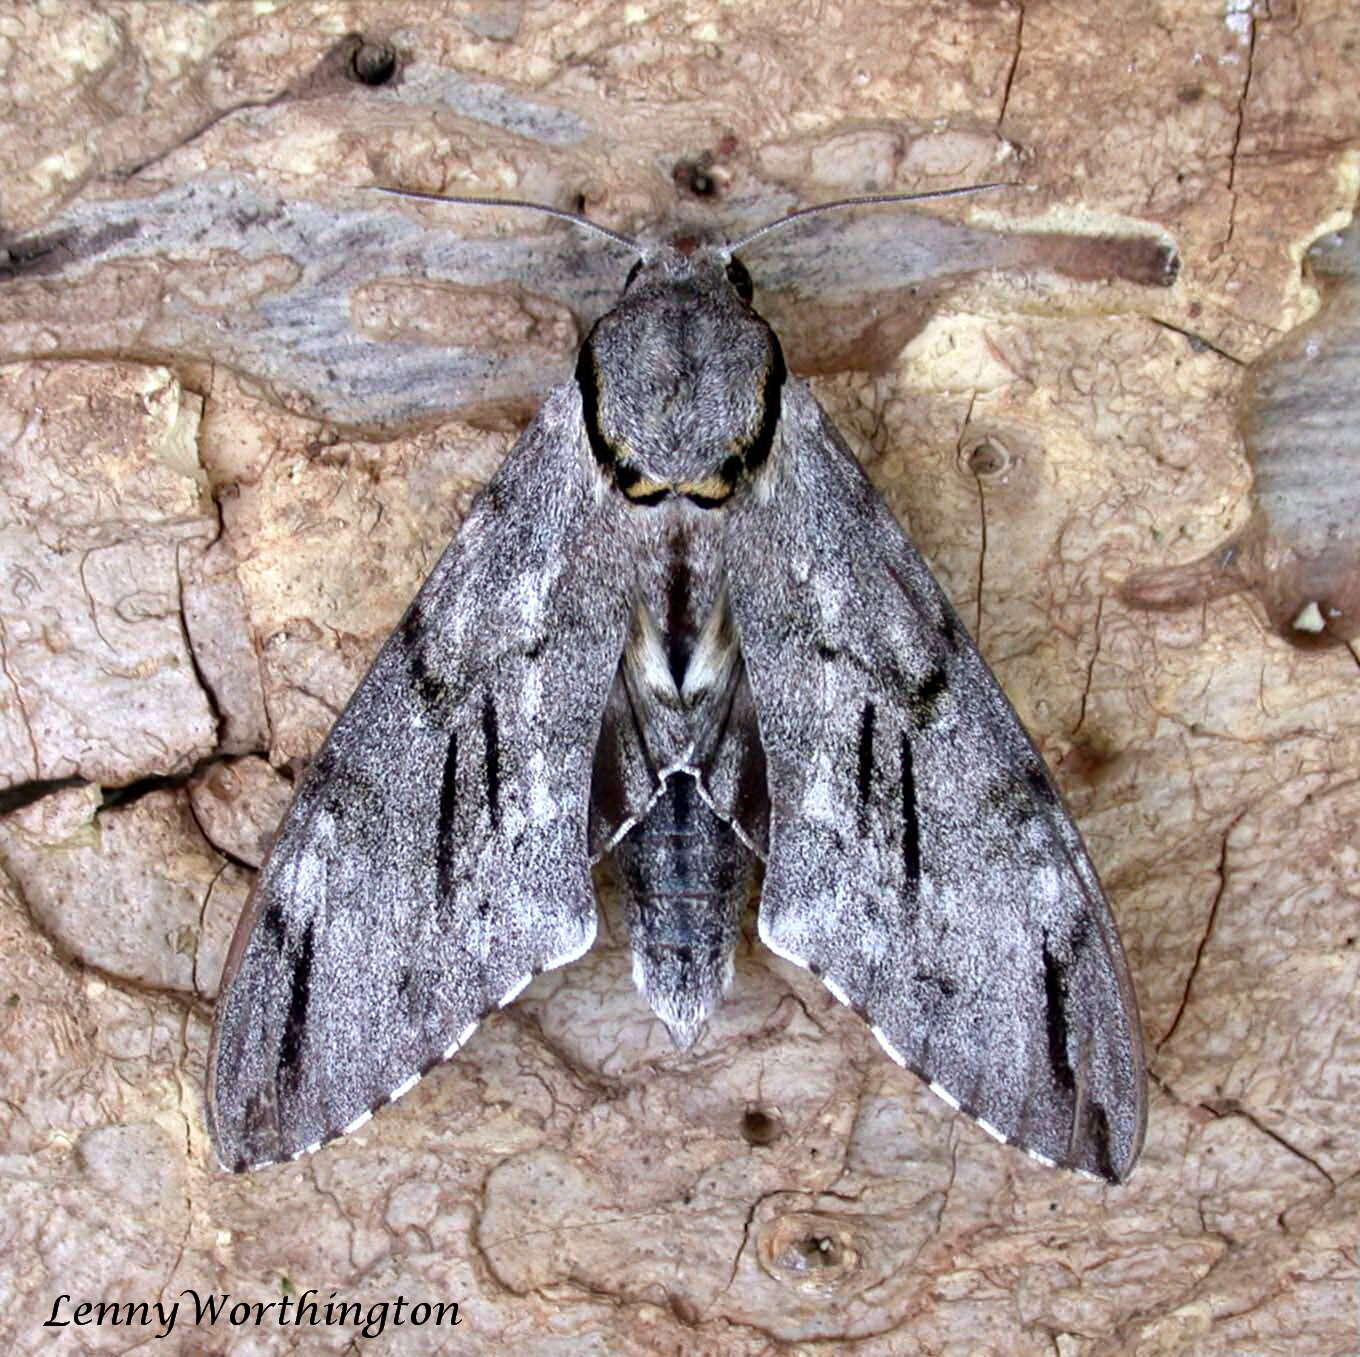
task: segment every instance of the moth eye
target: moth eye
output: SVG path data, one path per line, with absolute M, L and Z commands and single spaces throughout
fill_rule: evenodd
M 638 275 L 643 265 L 643 259 L 639 258 L 630 269 L 624 284 L 624 290 L 627 291 L 631 286 Z
M 728 262 L 726 268 L 727 279 L 743 302 L 749 305 L 753 298 L 753 284 L 749 273 L 745 267 L 739 260 L 733 259 Z

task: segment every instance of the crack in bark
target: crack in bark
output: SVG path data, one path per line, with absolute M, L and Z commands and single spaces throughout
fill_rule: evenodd
M 618 1225 L 628 1224 L 638 1221 L 669 1217 L 676 1213 L 669 1208 L 663 1207 L 607 1217 L 594 1217 L 560 1223 L 498 1236 L 485 1241 L 481 1250 L 484 1255 L 488 1247 L 498 1248 L 536 1238 L 560 1236 L 579 1231 L 596 1231 Z M 511 1294 L 526 1294 L 517 1291 L 507 1286 Z
M 975 623 L 974 632 L 975 643 L 981 648 L 982 644 L 983 612 L 983 603 L 986 578 L 985 568 L 988 545 L 987 534 L 986 493 L 980 478 L 976 478 L 978 488 L 979 522 L 980 536 L 976 577 Z
M 635 1087 L 645 1083 L 646 1075 L 640 1072 L 633 1080 L 608 1076 L 600 1071 L 582 1066 L 573 1061 L 565 1047 L 550 1037 L 538 1016 L 518 1006 L 513 1006 L 488 1015 L 487 1022 L 498 1016 L 528 1035 L 542 1051 L 551 1057 L 558 1068 L 578 1091 L 601 1103 L 613 1102 Z M 585 1109 L 573 1109 L 553 1093 L 554 1103 L 568 1108 L 573 1124 Z
M 203 991 L 200 982 L 199 967 L 202 941 L 206 930 L 206 922 L 208 907 L 215 889 L 232 860 L 228 857 L 213 875 L 204 892 L 199 908 L 197 923 L 198 935 L 191 963 L 191 981 L 194 992 L 201 995 Z M 191 816 L 202 834 L 202 827 L 190 807 Z M 210 840 L 204 835 L 205 840 L 211 844 Z
M 1229 156 L 1227 186 L 1229 205 L 1227 231 L 1220 244 L 1224 249 L 1229 245 L 1235 232 L 1237 164 L 1246 116 L 1246 105 L 1254 72 L 1254 60 L 1257 41 L 1257 27 L 1253 0 L 1237 0 L 1236 6 L 1229 0 L 1229 14 L 1240 14 L 1246 19 L 1246 70 L 1235 108 L 1236 114 Z
M 19 879 L 0 859 L 0 870 L 10 891 L 18 901 L 33 936 L 39 939 L 49 950 L 51 959 L 74 977 L 95 976 L 114 991 L 175 1004 L 182 1011 L 190 1008 L 198 1009 L 206 1002 L 201 994 L 176 989 L 110 970 L 98 963 L 77 956 L 58 938 L 53 935 L 35 911 Z
M 841 1196 L 836 1185 L 850 1175 L 849 1160 L 856 1129 L 871 1076 L 868 1066 L 859 1066 L 860 1079 L 854 1094 L 854 1103 L 849 1115 L 845 1134 L 838 1138 L 840 1152 L 838 1157 L 839 1161 L 832 1173 L 830 1164 L 820 1166 L 828 1185 L 819 1191 Z M 828 1101 L 840 1102 L 840 1098 L 834 1095 Z
M 1188 1007 L 1192 989 L 1216 922 L 1220 905 L 1226 890 L 1228 878 L 1228 857 L 1231 835 L 1248 813 L 1243 809 L 1232 819 L 1223 832 L 1218 865 L 1219 884 L 1210 905 L 1209 913 L 1184 985 L 1179 1005 L 1167 1032 L 1157 1041 L 1155 1049 L 1157 1053 L 1172 1039 Z
M 299 79 L 266 98 L 245 99 L 223 108 L 213 110 L 167 145 L 129 164 L 115 168 L 98 177 L 120 182 L 130 180 L 144 170 L 158 164 L 179 150 L 191 145 L 227 119 L 241 112 L 272 109 L 288 103 L 342 90 L 351 85 L 362 85 L 368 82 L 353 78 L 352 59 L 363 39 L 356 34 L 350 34 L 339 40 Z
M 1112 1353 L 1144 1348 L 1135 1338 L 1156 1338 L 1156 1325 L 1198 1299 L 1205 1303 L 1215 1324 L 1238 1318 L 1276 1302 L 1295 1278 L 1285 1272 L 1298 1254 L 1303 1235 L 1316 1229 L 1329 1229 L 1338 1236 L 1354 1235 L 1355 1203 L 1347 1189 L 1360 1178 L 1359 1173 L 1340 1180 L 1310 1215 L 1305 1226 L 1270 1236 L 1249 1236 L 1240 1242 L 1220 1232 L 1206 1232 L 1205 1237 L 1222 1241 L 1225 1251 L 1184 1292 L 1152 1310 L 1135 1314 L 1123 1329 L 1120 1347 L 1101 1349 Z M 1249 1289 L 1252 1299 L 1245 1305 L 1222 1309 L 1225 1298 Z M 1237 1281 L 1250 1272 L 1250 1285 Z M 1348 1258 L 1344 1249 L 1337 1250 Z
M 65 778 L 51 779 L 35 779 L 14 785 L 0 792 L 0 817 L 25 808 L 49 795 L 75 787 L 89 785 L 85 779 L 73 775 Z
M 957 1178 L 958 1166 L 958 1141 L 956 1130 L 959 1123 L 956 1117 L 950 1127 L 949 1141 L 950 1161 L 950 1171 L 949 1178 L 942 1192 L 939 1209 L 936 1214 L 930 1237 L 935 1238 L 942 1234 L 944 1221 Z
M 78 785 L 98 785 L 101 792 L 100 812 L 108 808 L 132 803 L 155 791 L 184 789 L 196 777 L 211 767 L 221 764 L 231 764 L 248 757 L 268 758 L 268 750 L 251 750 L 240 753 L 213 753 L 197 761 L 186 771 L 176 774 L 151 774 L 128 783 L 110 787 L 77 779 Z
M 82 589 L 86 599 L 90 621 L 94 631 L 109 651 L 118 654 L 118 648 L 113 645 L 104 634 L 100 626 L 98 615 L 98 606 L 86 578 L 86 569 L 89 558 L 96 551 L 106 550 L 107 546 L 88 548 L 81 555 L 77 569 Z M 122 545 L 119 543 L 108 545 Z
M 1083 728 L 1086 718 L 1088 701 L 1093 682 L 1094 669 L 1099 657 L 1101 646 L 1101 626 L 1103 614 L 1104 594 L 1097 597 L 1097 611 L 1093 626 L 1095 638 L 1094 645 L 1086 667 L 1085 679 L 1080 701 L 1078 717 L 1072 731 L 1072 738 L 1076 737 Z
M 1025 9 L 1023 3 L 1017 3 L 1018 18 L 1016 27 L 1014 51 L 1006 75 L 1001 105 L 996 122 L 997 132 L 1001 135 L 1001 128 L 1007 114 L 1010 99 L 1022 54 L 1024 38 Z
M 177 604 L 176 617 L 181 639 L 196 681 L 203 693 L 215 726 L 214 743 L 220 747 L 226 729 L 227 721 L 216 693 L 200 664 L 186 616 L 184 569 L 181 560 L 181 552 L 188 543 L 176 542 L 174 556 Z M 201 547 L 200 559 L 223 538 L 224 520 L 217 499 L 214 494 L 211 499 L 216 515 L 217 531 L 213 538 Z
M 981 477 L 973 472 L 978 495 L 979 529 L 980 538 L 977 565 L 975 573 L 975 599 L 973 637 L 975 644 L 982 649 L 983 594 L 985 585 L 985 567 L 987 548 L 987 527 L 985 490 Z M 965 434 L 971 424 L 976 403 L 976 394 L 972 394 L 956 442 L 956 457 L 961 462 L 963 457 Z
M 1322 1164 L 1306 1152 L 1295 1145 L 1285 1136 L 1264 1123 L 1252 1112 L 1234 1099 L 1201 1102 L 1199 1106 L 1217 1118 L 1240 1118 L 1262 1134 L 1308 1165 L 1325 1179 L 1332 1191 L 1337 1187 L 1336 1179 Z
M 714 1301 L 723 1296 L 733 1287 L 740 1262 L 750 1242 L 750 1236 L 756 1213 L 764 1202 L 774 1197 L 788 1195 L 789 1189 L 780 1188 L 769 1190 L 760 1194 L 749 1206 L 743 1225 L 742 1241 L 735 1254 L 727 1283 L 715 1294 Z
M 1229 352 L 1196 332 L 1156 317 L 1150 317 L 1153 324 L 1183 337 L 1194 346 L 1210 352 L 1240 368 L 1249 366 L 1245 360 Z
M 176 152 L 192 144 L 226 119 L 238 112 L 273 107 L 287 97 L 287 91 L 265 100 L 248 100 L 211 113 L 203 120 L 169 144 L 141 159 L 109 171 L 105 177 L 119 182 L 132 179 L 144 170 L 160 163 Z
M 0 792 L 0 817 L 24 808 L 50 795 L 74 788 L 93 786 L 98 787 L 101 793 L 100 811 L 110 807 L 130 804 L 157 790 L 185 788 L 199 774 L 218 764 L 231 764 L 250 757 L 269 758 L 267 748 L 233 753 L 216 753 L 206 756 L 184 772 L 177 774 L 151 774 L 128 783 L 109 787 L 78 776 L 55 779 L 36 779 L 15 785 Z M 221 855 L 254 872 L 253 866 L 232 857 L 230 853 L 217 849 Z M 205 832 L 204 837 L 212 844 L 211 839 Z

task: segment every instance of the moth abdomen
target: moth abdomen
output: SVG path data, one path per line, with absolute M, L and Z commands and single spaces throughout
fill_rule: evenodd
M 695 777 L 684 771 L 671 773 L 649 811 L 616 846 L 612 855 L 619 870 L 634 962 L 634 981 L 678 1046 L 689 1047 L 724 993 L 732 976 L 732 958 L 740 933 L 740 917 L 752 886 L 756 857 L 728 823 L 719 818 L 703 800 Z

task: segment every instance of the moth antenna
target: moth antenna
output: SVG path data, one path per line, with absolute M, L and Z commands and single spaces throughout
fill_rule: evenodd
M 530 210 L 565 220 L 601 235 L 626 247 L 641 257 L 646 253 L 640 244 L 627 236 L 594 222 L 580 214 L 527 200 L 450 195 L 373 185 L 367 186 L 370 190 L 400 197 L 455 205 L 488 206 Z
M 1020 183 L 1003 181 L 972 186 L 915 193 L 903 193 L 879 194 L 841 199 L 800 208 L 775 221 L 762 226 L 726 247 L 729 256 L 751 244 L 755 240 L 794 221 L 808 216 L 856 206 L 927 201 L 955 197 L 1007 188 L 1024 187 Z

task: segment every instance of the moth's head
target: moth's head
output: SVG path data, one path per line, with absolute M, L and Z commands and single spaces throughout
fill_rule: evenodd
M 765 460 L 774 431 L 785 370 L 778 342 L 769 326 L 751 308 L 751 283 L 743 265 L 710 249 L 664 246 L 638 261 L 620 303 L 597 323 L 583 347 L 576 371 L 594 455 L 627 499 L 650 505 L 679 494 L 704 508 L 722 504 L 745 475 Z

